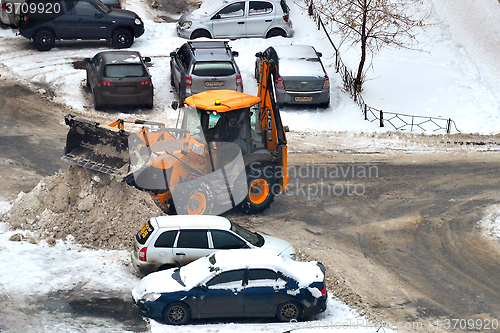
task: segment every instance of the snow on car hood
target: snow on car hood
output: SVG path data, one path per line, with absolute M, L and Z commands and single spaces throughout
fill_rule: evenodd
M 323 78 L 325 75 L 323 68 L 320 62 L 316 61 L 311 61 L 303 59 L 291 59 L 285 58 L 279 60 L 279 72 L 280 76 L 284 77 L 291 76 L 304 76 L 319 77 Z
M 224 4 L 229 2 L 222 0 L 207 0 L 202 2 L 202 5 L 197 9 L 189 13 L 183 14 L 179 20 L 181 24 L 186 21 L 190 21 L 197 20 L 210 16 L 220 9 Z
M 274 237 L 266 235 L 261 234 L 261 235 L 264 239 L 264 243 L 262 247 L 260 248 L 265 249 L 272 250 L 278 253 L 289 257 L 292 253 L 295 254 L 295 251 L 291 244 L 281 239 Z

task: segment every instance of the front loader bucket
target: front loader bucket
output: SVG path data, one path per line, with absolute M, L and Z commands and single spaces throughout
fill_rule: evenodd
M 96 123 L 85 119 L 77 118 L 72 115 L 68 115 L 64 118 L 66 123 L 70 128 L 67 138 L 63 159 L 80 166 L 100 172 L 113 175 L 124 176 L 128 173 L 129 163 L 128 140 L 129 133 L 122 131 L 115 131 L 101 127 Z

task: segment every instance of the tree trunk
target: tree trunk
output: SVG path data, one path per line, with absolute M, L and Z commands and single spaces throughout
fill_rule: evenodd
M 366 45 L 367 39 L 366 32 L 367 10 L 367 1 L 365 0 L 364 3 L 361 32 L 361 57 L 357 72 L 356 78 L 354 82 L 354 86 L 355 92 L 360 92 L 363 84 L 362 79 L 362 75 L 365 62 L 366 58 Z M 354 97 L 356 100 L 356 93 Z

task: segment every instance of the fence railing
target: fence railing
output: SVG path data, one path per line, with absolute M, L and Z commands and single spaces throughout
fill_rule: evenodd
M 352 70 L 347 67 L 343 62 L 340 56 L 340 52 L 335 44 L 332 40 L 324 24 L 320 14 L 316 9 L 312 0 L 305 0 L 309 1 L 308 6 L 308 12 L 317 24 L 318 30 L 323 30 L 329 41 L 335 51 L 335 69 L 342 79 L 343 84 L 341 88 L 344 92 L 347 92 L 360 108 L 364 115 L 364 119 L 373 122 L 378 121 L 380 127 L 384 127 L 388 124 L 397 130 L 407 130 L 412 131 L 417 130 L 437 132 L 444 131 L 450 134 L 453 129 L 457 132 L 461 132 L 457 128 L 455 123 L 451 118 L 445 119 L 445 118 L 422 116 L 412 115 L 383 111 L 367 105 L 364 100 L 360 92 L 354 83 L 355 79 Z

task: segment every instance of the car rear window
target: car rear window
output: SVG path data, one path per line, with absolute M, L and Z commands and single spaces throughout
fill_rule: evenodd
M 198 76 L 210 76 L 214 77 L 225 76 L 229 76 L 235 74 L 235 69 L 233 65 L 230 61 L 220 61 L 218 62 L 195 62 L 193 69 L 192 74 Z
M 105 65 L 104 76 L 107 77 L 115 78 L 128 77 L 141 77 L 146 76 L 146 72 L 142 64 L 118 64 L 114 65 Z
M 148 221 L 146 224 L 141 227 L 140 231 L 136 234 L 136 238 L 138 242 L 142 245 L 144 245 L 149 237 L 153 233 L 154 229 L 150 222 Z

